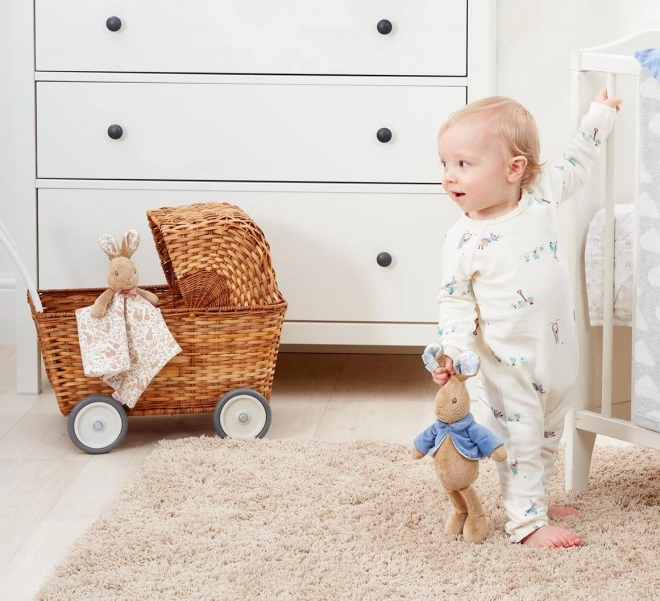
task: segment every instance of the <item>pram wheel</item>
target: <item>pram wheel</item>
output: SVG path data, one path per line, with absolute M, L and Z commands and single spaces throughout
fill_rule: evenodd
M 271 423 L 271 411 L 269 403 L 264 396 L 254 390 L 247 388 L 242 388 L 231 391 L 223 396 L 216 405 L 213 415 L 214 426 L 219 436 L 223 438 L 262 438 L 266 433 Z
M 120 444 L 126 433 L 128 426 L 128 419 L 123 406 L 110 396 L 100 395 L 92 395 L 77 403 L 69 415 L 68 424 L 68 432 L 71 439 L 77 447 L 89 454 L 102 454 L 110 451 Z

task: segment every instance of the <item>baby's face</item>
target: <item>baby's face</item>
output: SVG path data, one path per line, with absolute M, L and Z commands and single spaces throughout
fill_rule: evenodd
M 496 138 L 487 124 L 476 120 L 454 124 L 438 140 L 439 157 L 444 170 L 443 187 L 452 200 L 460 207 L 463 212 L 476 219 L 487 219 L 504 214 L 515 208 L 519 199 L 519 189 L 515 192 L 507 180 L 507 158 L 502 146 Z

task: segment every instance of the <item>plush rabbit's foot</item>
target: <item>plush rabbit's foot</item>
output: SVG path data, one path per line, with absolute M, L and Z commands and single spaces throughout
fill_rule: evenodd
M 547 525 L 541 527 L 530 534 L 521 541 L 521 544 L 531 546 L 551 548 L 565 548 L 581 545 L 581 539 L 574 533 L 564 528 Z
M 467 513 L 461 513 L 453 509 L 452 513 L 446 521 L 444 529 L 444 534 L 449 537 L 454 537 L 462 534 L 464 530 L 464 525 L 467 519 L 468 515 Z
M 463 529 L 463 540 L 467 542 L 478 544 L 482 543 L 486 538 L 488 533 L 488 521 L 486 517 L 480 516 L 468 516 Z
M 553 506 L 548 508 L 547 513 L 548 518 L 553 519 L 558 518 L 562 518 L 572 516 L 579 516 L 580 514 L 579 510 L 569 506 Z

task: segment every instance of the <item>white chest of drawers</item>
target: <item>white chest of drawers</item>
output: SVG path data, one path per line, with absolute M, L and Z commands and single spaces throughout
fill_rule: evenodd
M 144 284 L 164 283 L 144 213 L 149 208 L 215 200 L 239 205 L 260 225 L 271 245 L 278 282 L 289 305 L 282 343 L 322 345 L 424 345 L 434 338 L 438 279 L 432 256 L 457 212 L 442 192 L 435 143 L 437 129 L 451 112 L 472 99 L 494 93 L 494 0 L 362 0 L 283 0 L 275 4 L 264 0 L 127 1 L 37 0 L 33 6 L 14 0 L 15 31 L 22 50 L 17 63 L 17 213 L 19 248 L 42 288 L 103 287 L 106 261 L 96 242 L 103 231 L 119 236 L 128 228 L 138 229 L 144 242 L 135 257 Z M 19 391 L 30 392 L 38 388 L 34 330 L 19 290 L 18 337 Z

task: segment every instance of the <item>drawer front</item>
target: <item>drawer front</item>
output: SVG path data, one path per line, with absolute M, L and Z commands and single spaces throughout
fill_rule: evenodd
M 39 71 L 75 71 L 169 73 L 412 75 L 466 76 L 467 0 L 442 0 L 407 2 L 403 0 L 324 0 L 236 1 L 199 0 L 184 2 L 177 0 L 99 0 L 36 0 L 36 64 Z M 111 16 L 119 19 L 109 23 L 110 30 L 106 22 Z
M 244 209 L 262 229 L 270 245 L 279 288 L 289 304 L 286 321 L 432 323 L 437 321 L 436 299 L 440 284 L 433 253 L 441 247 L 446 229 L 458 216 L 458 210 L 444 194 L 391 194 L 312 192 L 271 192 L 42 189 L 38 194 L 39 242 L 39 288 L 104 287 L 108 261 L 97 244 L 101 233 L 110 233 L 119 240 L 127 229 L 138 229 L 142 243 L 134 257 L 142 285 L 165 283 L 145 214 L 147 209 L 209 201 L 228 202 Z M 391 265 L 384 267 L 378 265 L 377 256 L 385 252 L 391 256 Z
M 41 82 L 37 86 L 37 134 L 38 172 L 39 178 L 323 182 L 412 183 L 439 183 L 441 176 L 436 147 L 437 130 L 448 115 L 466 102 L 466 87 L 350 85 L 97 83 Z M 112 139 L 108 130 L 111 125 L 121 126 L 121 138 Z M 377 132 L 390 131 L 390 141 L 379 141 Z

